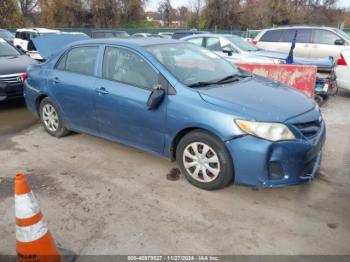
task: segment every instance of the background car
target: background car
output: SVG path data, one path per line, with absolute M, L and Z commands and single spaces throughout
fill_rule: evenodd
M 25 73 L 29 65 L 35 64 L 35 61 L 12 46 L 7 42 L 0 37 L 0 101 L 19 98 L 23 97 L 23 82 L 25 78 L 24 72 Z
M 14 36 L 12 33 L 7 30 L 3 29 L 0 29 L 0 38 L 1 38 L 10 43 L 13 44 Z
M 173 32 L 159 32 L 158 34 L 163 38 L 168 38 L 168 39 L 172 38 Z
M 92 31 L 90 34 L 91 38 L 120 38 L 127 37 L 131 36 L 125 31 L 115 30 L 95 30 L 97 31 Z
M 249 186 L 270 187 L 297 184 L 310 180 L 315 176 L 321 160 L 321 151 L 325 138 L 325 126 L 318 108 L 314 102 L 299 92 L 281 84 L 243 72 L 211 51 L 190 43 L 158 38 L 140 39 L 131 38 L 127 39 L 88 40 L 74 43 L 49 59 L 46 63 L 33 66 L 27 71 L 28 79 L 25 83 L 25 96 L 27 107 L 35 114 L 39 116 L 46 131 L 53 136 L 60 137 L 68 134 L 70 130 L 94 135 L 152 152 L 177 161 L 182 173 L 192 184 L 203 189 L 212 190 L 222 188 L 232 183 Z M 55 47 L 49 44 L 43 47 L 51 47 L 55 53 Z
M 133 37 L 143 38 L 146 37 L 150 37 L 153 35 L 149 33 L 136 33 L 131 36 Z
M 24 51 L 28 51 L 28 46 L 30 45 L 30 41 L 39 36 L 51 34 L 57 34 L 61 32 L 58 30 L 54 30 L 42 28 L 33 28 L 29 29 L 23 28 L 21 29 L 17 29 L 16 32 L 14 40 L 14 46 Z
M 209 34 L 210 32 L 205 31 L 189 30 L 178 30 L 174 32 L 172 36 L 172 39 L 180 39 L 191 35 L 204 34 Z
M 338 87 L 349 90 L 350 92 L 350 50 L 343 50 L 341 53 L 340 57 L 338 59 L 336 69 L 337 83 Z
M 294 55 L 301 57 L 322 58 L 331 56 L 336 60 L 339 56 L 341 51 L 345 48 L 349 48 L 350 42 L 350 36 L 342 31 L 338 29 L 327 27 L 299 26 L 287 26 L 285 27 L 268 29 L 264 30 L 252 41 L 260 48 L 268 50 L 284 52 L 289 52 L 291 43 L 297 30 L 296 46 L 294 50 Z
M 206 48 L 229 60 L 233 62 L 246 62 L 263 63 L 280 64 L 285 63 L 285 59 L 288 54 L 270 51 L 266 51 L 261 49 L 250 43 L 241 37 L 235 35 L 223 34 L 202 34 L 198 35 L 193 35 L 186 37 L 182 38 L 181 40 L 190 42 Z

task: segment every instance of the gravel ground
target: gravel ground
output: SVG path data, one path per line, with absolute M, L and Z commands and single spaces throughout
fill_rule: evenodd
M 62 247 L 72 250 L 79 254 L 276 254 L 350 254 L 350 135 L 350 93 L 343 92 L 337 97 L 332 97 L 321 107 L 327 126 L 327 139 L 321 168 L 317 176 L 312 182 L 297 186 L 274 189 L 255 189 L 233 186 L 214 192 L 203 191 L 190 185 L 181 174 L 179 179 L 169 179 L 169 172 L 177 166 L 165 159 L 127 147 L 86 135 L 75 134 L 59 139 L 49 136 L 26 111 L 22 104 L 0 106 L 0 215 L 0 254 L 15 254 L 15 229 L 13 179 L 17 171 L 24 171 L 40 203 L 43 213 L 56 240 Z

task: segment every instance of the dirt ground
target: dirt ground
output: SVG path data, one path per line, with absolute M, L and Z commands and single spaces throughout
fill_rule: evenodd
M 321 107 L 327 126 L 327 137 L 322 164 L 319 174 L 312 182 L 297 186 L 275 189 L 256 189 L 234 186 L 219 191 L 209 192 L 198 189 L 190 185 L 183 176 L 174 181 L 168 180 L 166 175 L 177 165 L 157 156 L 150 155 L 128 147 L 86 135 L 75 134 L 59 139 L 49 136 L 21 104 L 0 106 L 0 254 L 15 254 L 15 229 L 13 180 L 17 171 L 24 171 L 40 203 L 43 213 L 56 240 L 61 246 L 82 254 L 350 254 L 350 93 L 342 92 L 340 96 L 331 98 Z

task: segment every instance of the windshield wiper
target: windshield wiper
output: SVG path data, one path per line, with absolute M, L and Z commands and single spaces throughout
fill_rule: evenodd
M 189 85 L 188 86 L 192 88 L 201 87 L 212 85 L 217 83 L 215 82 L 197 82 Z
M 216 84 L 226 83 L 238 81 L 243 78 L 251 77 L 251 75 L 249 74 L 232 74 L 234 75 L 230 75 L 223 78 L 217 81 Z
M 218 80 L 214 81 L 197 82 L 189 85 L 188 86 L 192 88 L 201 87 L 203 87 L 216 84 L 221 84 L 238 81 L 243 78 L 251 77 L 251 75 L 249 74 L 238 74 L 240 73 L 236 74 L 230 75 Z

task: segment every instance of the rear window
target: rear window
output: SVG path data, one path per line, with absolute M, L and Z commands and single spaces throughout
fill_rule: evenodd
M 260 39 L 259 41 L 266 42 L 279 42 L 283 32 L 283 30 L 268 30 L 270 31 L 266 31 Z

